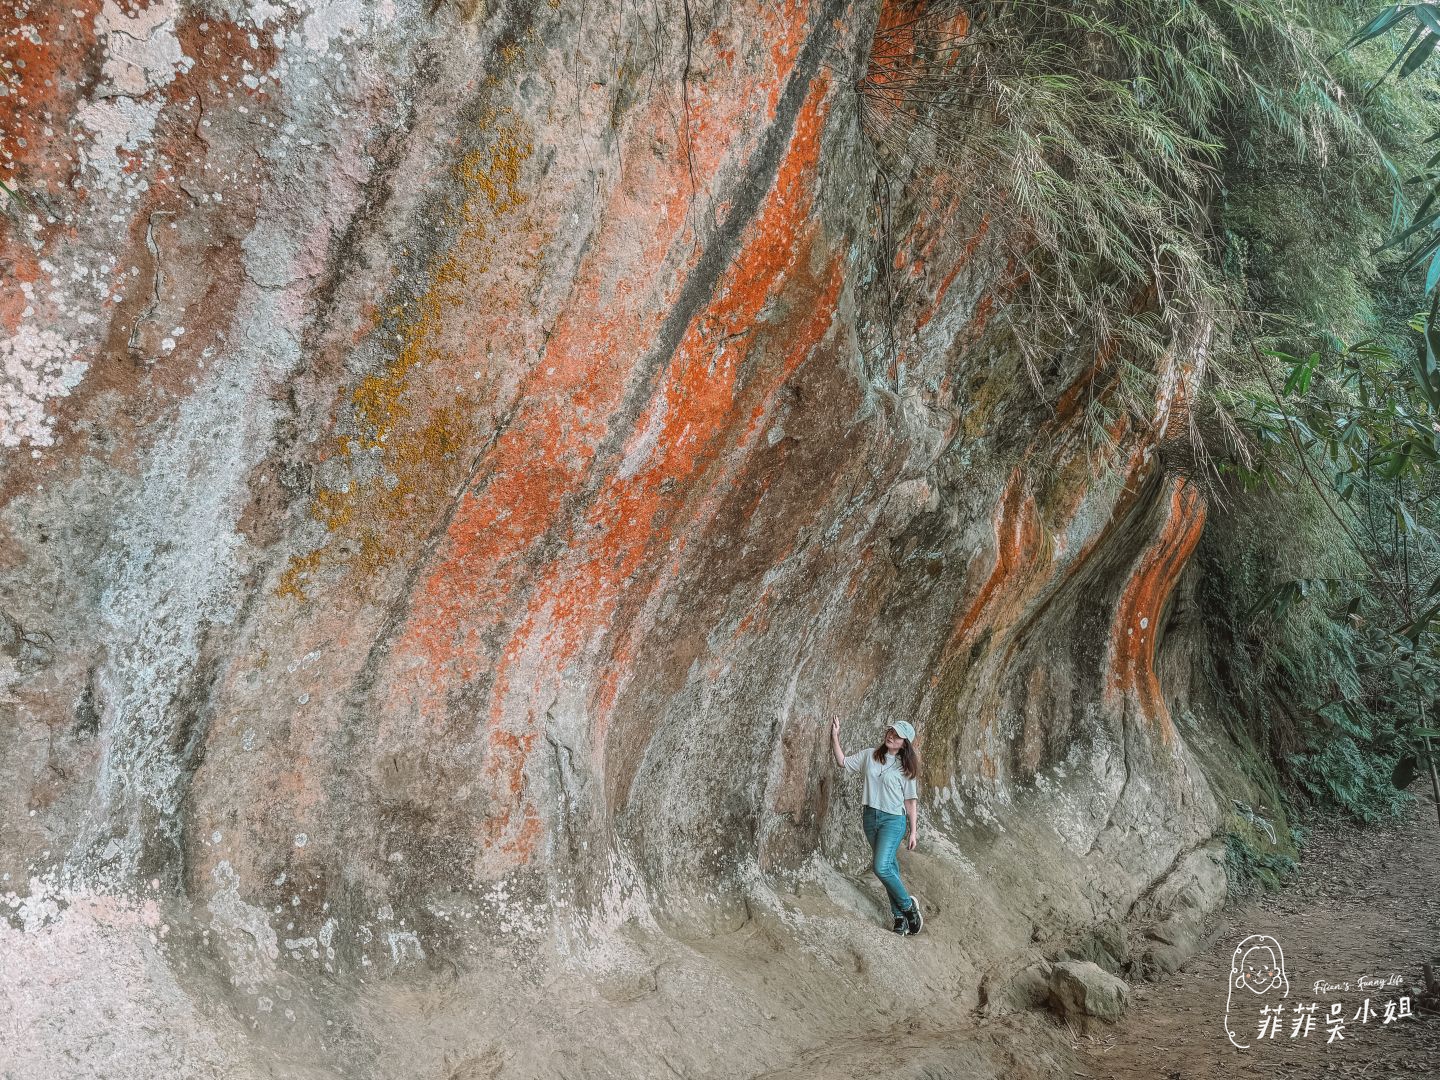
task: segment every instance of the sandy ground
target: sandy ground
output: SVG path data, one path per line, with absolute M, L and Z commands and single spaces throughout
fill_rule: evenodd
M 350 1012 L 351 1028 L 329 1028 L 324 1005 L 298 982 L 269 1018 L 293 1009 L 309 1041 L 235 1029 L 221 1015 L 198 1014 L 154 942 L 159 909 L 113 909 L 99 900 L 84 909 L 85 923 L 60 919 L 38 934 L 0 933 L 0 1080 L 33 1076 L 114 1080 L 169 1074 L 211 1080 L 361 1076 L 422 1080 L 558 1077 L 616 1080 L 665 1075 L 697 1080 L 1203 1080 L 1226 1078 L 1401 1080 L 1440 1077 L 1440 1019 L 1412 1000 L 1417 1015 L 1385 1023 L 1385 1005 L 1417 991 L 1425 958 L 1440 964 L 1440 832 L 1433 803 L 1424 791 L 1399 825 L 1364 830 L 1312 822 L 1304 864 L 1284 890 L 1227 906 L 1217 917 L 1212 942 L 1170 979 L 1132 986 L 1133 1005 L 1122 1023 L 1084 1035 L 1037 1009 L 980 1021 L 968 985 L 931 966 L 920 973 L 935 1006 L 926 1013 L 897 1007 L 896 979 L 916 979 L 912 950 L 944 939 L 899 939 L 816 894 L 793 899 L 821 932 L 805 949 L 773 917 L 749 919 L 737 932 L 688 942 L 645 934 L 631 942 L 633 975 L 596 986 L 562 978 L 527 990 L 519 981 L 498 997 L 490 986 L 439 971 L 428 984 L 386 982 Z M 1230 1024 L 1241 1050 L 1226 1035 L 1227 986 L 1236 943 L 1256 933 L 1271 936 L 1283 951 L 1288 994 L 1237 992 Z M 1261 1005 L 1282 1004 L 1281 1028 L 1274 1038 L 1257 1038 Z M 1295 1007 L 1316 1003 L 1314 1030 L 1298 1033 Z M 1344 1038 L 1330 1040 L 1328 1016 L 1338 1003 Z M 1368 996 L 1373 1013 L 1367 1024 L 1356 1017 Z M 856 885 L 855 909 L 867 910 L 866 894 Z M 412 1017 L 413 1029 L 396 1027 L 394 1017 Z M 943 924 L 946 912 L 934 907 L 931 925 Z M 815 951 L 827 943 L 834 954 L 828 962 Z
M 1211 946 L 1192 958 L 1174 978 L 1135 986 L 1132 1008 L 1123 1021 L 1107 1031 L 1075 1039 L 1079 1057 L 1070 1075 L 1094 1080 L 1207 1080 L 1222 1077 L 1308 1078 L 1327 1077 L 1399 1080 L 1440 1077 L 1440 1018 L 1415 1004 L 1416 1017 L 1384 1023 L 1384 1006 L 1420 987 L 1422 962 L 1429 958 L 1440 970 L 1440 828 L 1429 792 L 1416 785 L 1418 799 L 1398 825 L 1364 830 L 1312 822 L 1303 864 L 1284 891 L 1231 904 L 1220 913 Z M 1236 946 L 1250 934 L 1270 934 L 1282 948 L 1290 992 L 1283 1000 L 1282 1027 L 1273 1037 L 1258 1039 L 1261 1006 L 1276 1003 L 1275 990 L 1259 995 L 1237 989 L 1229 1028 L 1248 1049 L 1237 1049 L 1225 1035 L 1227 977 Z M 1295 1033 L 1296 1007 L 1316 1002 L 1314 1031 Z M 1328 1019 L 1337 1003 L 1342 1017 L 1341 1038 L 1330 1040 Z M 1399 983 L 1362 990 L 1361 976 Z M 1365 998 L 1378 1013 L 1363 1023 Z

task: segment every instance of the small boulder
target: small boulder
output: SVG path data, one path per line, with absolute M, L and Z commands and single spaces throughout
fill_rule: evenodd
M 980 1014 L 987 1017 L 1000 1016 L 1045 1005 L 1049 998 L 1049 980 L 1050 964 L 1042 960 L 1007 976 L 986 975 L 979 988 Z
M 1053 965 L 1049 977 L 1049 998 L 1051 1007 L 1065 1019 L 1081 1019 L 1090 1018 L 1112 1022 L 1120 1018 L 1129 1006 L 1131 988 L 1123 981 L 1091 961 L 1063 961 Z

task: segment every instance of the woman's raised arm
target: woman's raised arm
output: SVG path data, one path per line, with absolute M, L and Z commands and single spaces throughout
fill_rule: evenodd
M 833 717 L 831 721 L 831 743 L 837 766 L 844 767 L 846 755 L 841 747 L 839 731 L 840 727 L 840 721 L 838 717 Z

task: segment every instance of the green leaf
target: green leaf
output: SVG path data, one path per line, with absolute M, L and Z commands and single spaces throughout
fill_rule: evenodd
M 1440 187 L 1432 186 L 1430 193 L 1426 196 L 1415 210 L 1412 216 L 1412 220 L 1416 220 L 1424 216 L 1435 202 L 1436 198 L 1440 198 Z M 1423 177 L 1417 177 L 1413 180 L 1417 182 L 1424 179 Z
M 1440 210 L 1412 220 L 1412 224 L 1400 234 L 1390 239 L 1377 250 L 1382 251 L 1401 245 L 1412 236 L 1421 231 L 1434 225 L 1440 218 Z
M 1422 66 L 1435 50 L 1437 44 L 1440 44 L 1440 34 L 1433 32 L 1427 32 L 1426 36 L 1414 49 L 1401 67 L 1399 77 L 1403 79 L 1407 77 Z
M 1412 515 L 1402 502 L 1396 502 L 1397 516 L 1397 522 L 1407 535 L 1415 535 L 1418 531 L 1416 523 Z
M 1440 228 L 1436 228 L 1424 241 L 1405 261 L 1403 265 L 1404 272 L 1408 272 L 1422 265 L 1435 251 L 1440 250 Z
M 1424 290 L 1427 296 L 1440 282 L 1440 249 L 1437 249 L 1431 260 L 1426 276 Z
M 1297 390 L 1302 395 L 1307 392 L 1312 377 L 1319 360 L 1318 354 L 1312 354 L 1309 358 L 1297 364 L 1293 369 L 1286 381 L 1282 393 L 1289 394 Z
M 1414 369 L 1419 390 L 1432 409 L 1440 412 L 1440 368 L 1440 290 L 1434 294 L 1431 309 L 1423 324 L 1422 340 L 1416 351 Z
M 1419 637 L 1424 634 L 1440 611 L 1440 603 L 1437 604 L 1428 609 L 1415 621 L 1400 629 L 1399 633 L 1410 640 L 1412 644 L 1418 642 Z
M 1404 17 L 1406 13 L 1399 4 L 1395 4 L 1379 14 L 1369 23 L 1354 34 L 1344 47 L 1349 49 L 1371 40 L 1385 33 Z
M 1393 480 L 1404 472 L 1409 463 L 1408 456 L 1395 450 L 1376 460 L 1378 474 L 1384 479 Z

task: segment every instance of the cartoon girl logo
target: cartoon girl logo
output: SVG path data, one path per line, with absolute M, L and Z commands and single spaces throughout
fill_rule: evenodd
M 1237 1048 L 1246 1049 L 1250 1044 L 1240 1044 L 1230 1026 L 1229 1017 L 1232 1005 L 1238 1007 L 1245 1000 L 1243 995 L 1237 1000 L 1237 991 L 1246 991 L 1259 996 L 1278 989 L 1280 998 L 1288 997 L 1289 985 L 1285 969 L 1283 952 L 1277 940 L 1269 935 L 1253 934 L 1243 939 L 1233 952 L 1227 995 L 1225 1029 L 1231 1041 Z

